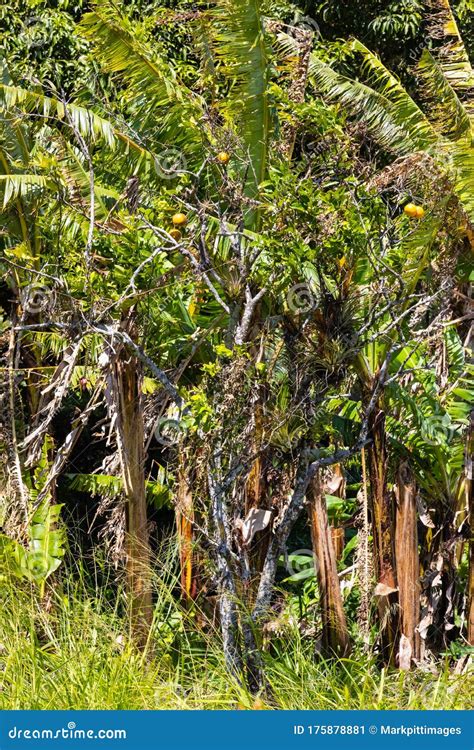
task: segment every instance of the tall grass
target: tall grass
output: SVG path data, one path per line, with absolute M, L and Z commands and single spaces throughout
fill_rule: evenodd
M 130 640 L 122 593 L 104 580 L 96 588 L 79 570 L 52 586 L 46 599 L 41 602 L 35 589 L 6 577 L 0 584 L 0 709 L 226 709 L 252 707 L 255 701 L 242 686 L 231 680 L 225 670 L 218 632 L 210 627 L 206 632 L 197 627 L 193 612 L 185 612 L 178 605 L 173 594 L 175 582 L 168 576 L 157 581 L 154 624 L 148 647 L 144 655 L 135 649 Z M 470 707 L 473 685 L 472 675 L 451 675 L 447 662 L 438 665 L 432 670 L 407 673 L 380 671 L 372 658 L 362 653 L 351 658 L 328 663 L 314 657 L 314 645 L 295 629 L 281 641 L 276 641 L 264 656 L 269 688 L 265 701 L 268 707 L 283 709 L 441 709 Z

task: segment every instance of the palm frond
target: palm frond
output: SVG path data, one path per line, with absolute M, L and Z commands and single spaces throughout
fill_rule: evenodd
M 126 102 L 133 103 L 141 134 L 151 130 L 155 140 L 154 146 L 181 148 L 188 156 L 200 151 L 201 141 L 200 130 L 204 112 L 202 99 L 183 84 L 170 64 L 138 38 L 136 32 L 125 17 L 121 16 L 115 3 L 105 0 L 95 5 L 93 12 L 85 14 L 82 21 L 82 32 L 91 42 L 99 59 L 105 70 L 117 76 L 128 88 L 125 95 Z
M 220 0 L 213 14 L 213 31 L 215 42 L 216 57 L 220 63 L 220 70 L 226 76 L 229 86 L 229 92 L 224 111 L 243 140 L 250 161 L 245 188 L 246 193 L 250 198 L 257 197 L 259 186 L 266 177 L 270 119 L 269 100 L 269 49 L 264 29 L 260 4 L 259 0 Z
M 449 199 L 449 194 L 439 204 L 435 213 L 425 217 L 402 241 L 396 251 L 402 261 L 400 271 L 407 284 L 407 288 L 413 293 L 432 256 L 434 247 L 438 236 L 446 220 L 446 210 Z
M 408 130 L 412 139 L 420 149 L 437 139 L 431 122 L 412 98 L 396 76 L 387 69 L 378 57 L 357 39 L 353 39 L 348 44 L 348 50 L 353 54 L 360 56 L 362 60 L 361 72 L 365 75 L 367 84 L 388 99 L 390 103 L 390 109 L 398 124 Z
M 49 97 L 38 91 L 25 89 L 19 86 L 0 84 L 0 101 L 7 111 L 19 110 L 28 113 L 39 113 L 42 117 L 61 121 L 67 124 L 67 115 L 72 123 L 83 136 L 91 140 L 102 139 L 112 148 L 115 144 L 117 135 L 112 124 L 88 108 L 69 103 L 67 105 L 53 97 Z
M 313 53 L 311 60 L 310 75 L 316 87 L 325 97 L 334 102 L 340 102 L 349 113 L 355 115 L 366 124 L 375 139 L 384 147 L 400 155 L 404 155 L 416 150 L 425 150 L 438 141 L 438 135 L 426 117 L 404 90 L 395 77 L 390 74 L 377 57 L 359 43 L 351 42 L 352 48 L 363 54 L 365 69 L 371 85 L 346 77 L 321 60 Z
M 470 135 L 460 139 L 452 145 L 451 154 L 455 175 L 454 190 L 472 226 L 474 226 L 474 150 L 472 136 Z
M 0 191 L 3 191 L 3 208 L 5 209 L 9 203 L 20 198 L 28 198 L 46 189 L 58 189 L 54 182 L 44 175 L 34 174 L 8 174 L 6 175 L 0 175 Z
M 417 67 L 422 83 L 422 92 L 428 105 L 431 119 L 441 134 L 451 139 L 457 139 L 473 128 L 469 113 L 446 77 L 440 65 L 426 48 L 423 52 Z
M 438 63 L 447 81 L 465 103 L 470 113 L 474 112 L 474 71 L 450 4 L 449 0 L 430 0 L 430 11 L 428 17 L 428 34 L 434 41 L 441 41 L 442 46 L 437 49 L 435 54 Z

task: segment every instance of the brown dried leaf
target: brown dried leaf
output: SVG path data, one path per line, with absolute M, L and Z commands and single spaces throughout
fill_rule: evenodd
M 412 646 L 410 641 L 403 633 L 400 638 L 399 651 L 397 657 L 400 670 L 409 670 L 411 666 Z
M 374 590 L 374 596 L 388 596 L 392 593 L 398 592 L 398 588 L 394 588 L 385 584 L 386 583 L 379 582 L 376 586 Z
M 251 541 L 256 533 L 265 529 L 271 521 L 273 511 L 255 508 L 252 508 L 247 515 L 241 526 L 242 537 L 244 545 L 248 545 Z

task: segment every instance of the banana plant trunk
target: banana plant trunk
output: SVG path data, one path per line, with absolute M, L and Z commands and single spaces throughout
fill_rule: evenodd
M 185 463 L 184 456 L 180 454 L 178 477 L 178 484 L 175 510 L 180 560 L 180 573 L 181 595 L 186 607 L 196 595 L 197 591 L 193 561 L 193 500 L 190 480 Z
M 469 551 L 469 568 L 468 601 L 468 642 L 470 646 L 474 646 L 474 509 L 473 486 L 474 456 L 474 409 L 470 416 L 470 427 L 468 437 L 466 452 L 466 488 L 469 504 L 469 526 L 470 530 Z
M 255 424 L 252 449 L 254 453 L 259 453 L 253 464 L 245 485 L 245 517 L 254 509 L 265 510 L 271 508 L 266 475 L 267 454 L 261 451 L 264 438 L 264 426 L 263 419 L 264 407 L 267 396 L 266 389 L 260 385 L 257 390 L 254 411 Z M 250 568 L 252 577 L 248 587 L 249 607 L 253 606 L 253 602 L 257 592 L 259 577 L 263 567 L 271 537 L 271 530 L 269 526 L 254 535 L 248 551 Z
M 151 561 L 147 517 L 143 413 L 143 401 L 141 389 L 141 365 L 134 356 L 123 350 L 116 363 L 117 386 L 118 428 L 120 444 L 119 450 L 126 506 L 126 576 L 131 632 L 132 636 L 139 647 L 146 647 L 152 620 Z
M 394 496 L 389 492 L 387 484 L 388 457 L 386 444 L 385 423 L 385 413 L 379 408 L 373 411 L 369 426 L 372 442 L 368 451 L 374 558 L 374 566 L 377 582 L 375 592 L 381 629 L 381 642 L 383 657 L 389 663 L 395 663 L 397 645 L 398 625 L 397 618 L 398 596 L 393 530 L 395 525 Z
M 308 508 L 310 520 L 312 544 L 320 596 L 320 606 L 322 622 L 322 644 L 323 652 L 328 655 L 347 656 L 350 651 L 350 641 L 341 593 L 335 552 L 328 520 L 327 508 L 320 474 L 318 473 L 311 482 L 307 491 Z
M 398 662 L 401 669 L 409 669 L 412 661 L 420 659 L 420 636 L 416 629 L 420 620 L 420 567 L 417 524 L 416 487 L 408 465 L 404 463 L 400 465 L 397 478 L 397 489 L 396 526 L 395 543 L 400 615 L 400 645 Z

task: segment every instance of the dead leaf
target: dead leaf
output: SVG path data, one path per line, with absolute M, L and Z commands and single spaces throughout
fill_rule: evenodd
M 385 584 L 380 582 L 376 586 L 374 590 L 374 596 L 388 596 L 392 593 L 398 592 L 398 588 L 394 588 Z
M 243 544 L 248 545 L 251 541 L 256 533 L 265 529 L 271 521 L 273 511 L 255 508 L 252 508 L 247 515 L 241 526 Z
M 338 496 L 344 496 L 344 488 L 345 480 L 344 475 L 342 471 L 338 465 L 336 465 L 329 476 L 325 477 L 324 486 L 324 492 L 331 495 Z
M 418 494 L 416 500 L 418 513 L 421 521 L 426 527 L 431 528 L 435 528 L 435 524 L 432 520 L 430 516 L 429 512 L 419 495 Z
M 409 639 L 403 634 L 400 636 L 399 651 L 397 657 L 400 670 L 409 670 L 411 666 L 412 646 Z
M 428 630 L 433 621 L 433 617 L 432 612 L 428 612 L 422 619 L 416 629 L 420 635 L 420 636 L 424 641 L 427 635 Z

